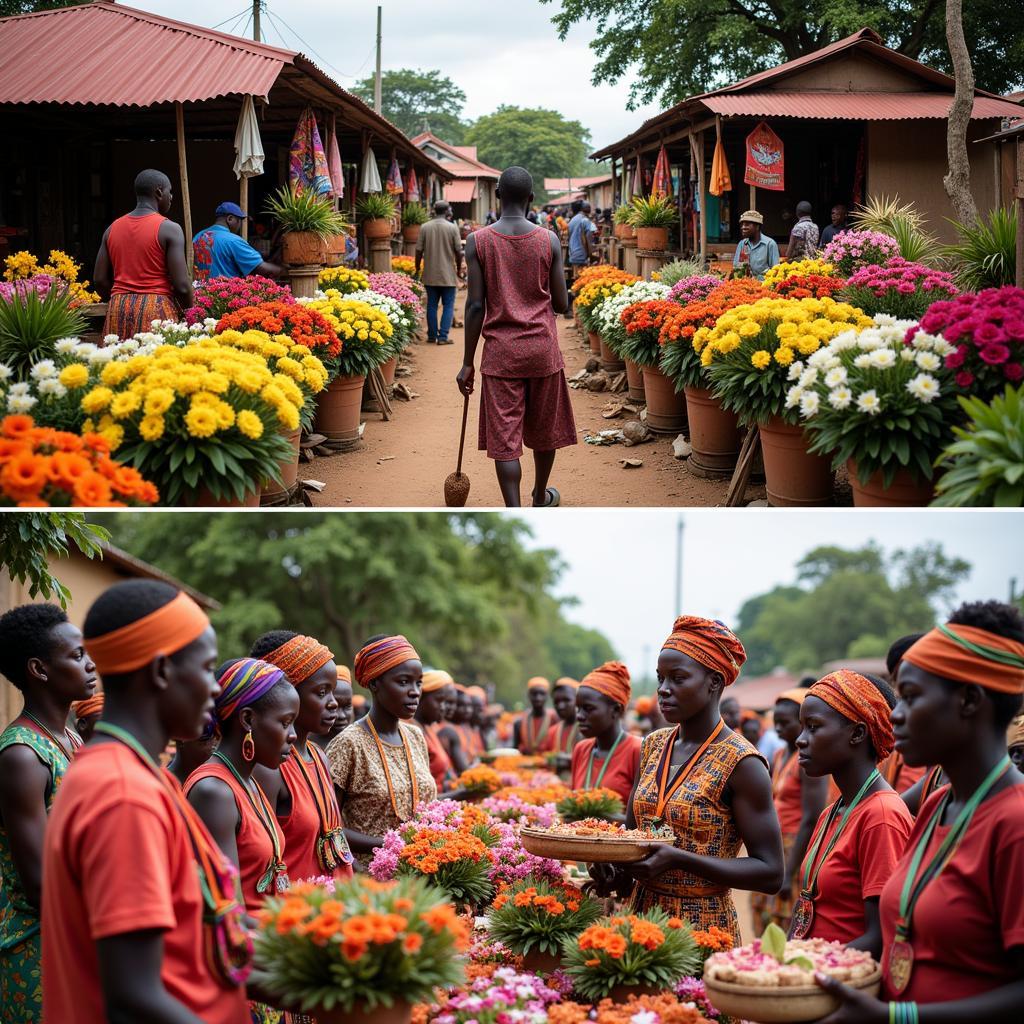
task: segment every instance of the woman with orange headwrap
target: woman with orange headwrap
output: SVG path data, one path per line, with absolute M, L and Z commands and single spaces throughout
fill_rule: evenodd
M 767 766 L 754 747 L 726 727 L 718 711 L 723 689 L 735 681 L 746 656 L 740 640 L 722 623 L 694 616 L 679 617 L 658 658 L 658 705 L 671 727 L 654 732 L 643 741 L 638 778 L 628 807 L 627 827 L 665 825 L 676 834 L 676 846 L 658 845 L 648 857 L 621 872 L 615 886 L 621 888 L 622 875 L 635 880 L 632 904 L 641 911 L 656 905 L 702 929 L 718 926 L 739 940 L 737 917 L 730 890 L 736 888 L 775 892 L 782 880 L 782 848 Z M 745 844 L 748 856 L 737 856 Z
M 533 677 L 527 683 L 527 694 L 531 709 L 523 713 L 514 725 L 513 736 L 513 744 L 524 756 L 533 756 L 541 751 L 551 729 L 556 725 L 557 717 L 554 712 L 546 707 L 551 687 L 549 681 L 542 677 Z
M 421 699 L 415 715 L 416 722 L 422 729 L 427 746 L 430 771 L 440 792 L 453 782 L 455 774 L 451 760 L 444 745 L 438 737 L 438 727 L 444 724 L 446 705 L 455 699 L 455 684 L 449 673 L 437 669 L 423 673 Z
M 624 732 L 622 718 L 631 696 L 630 676 L 627 667 L 618 661 L 607 662 L 584 677 L 576 693 L 576 718 L 583 740 L 572 749 L 571 780 L 573 790 L 607 788 L 619 794 L 624 804 L 628 801 L 637 773 L 641 743 L 639 738 Z
M 576 696 L 580 684 L 574 679 L 567 677 L 560 677 L 556 682 L 552 692 L 552 700 L 558 720 L 556 727 L 550 731 L 541 748 L 544 753 L 552 753 L 562 755 L 563 763 L 568 766 L 571 754 L 580 737 L 576 714 Z

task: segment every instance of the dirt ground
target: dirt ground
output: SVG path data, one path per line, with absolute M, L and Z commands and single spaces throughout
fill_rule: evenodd
M 311 495 L 317 507 L 443 507 L 443 480 L 456 466 L 463 399 L 454 382 L 463 359 L 463 329 L 452 330 L 453 345 L 439 347 L 422 342 L 412 345 L 409 357 L 415 373 L 400 380 L 419 396 L 410 402 L 394 400 L 392 421 L 384 422 L 379 414 L 365 413 L 364 447 L 357 451 L 318 459 L 300 466 L 300 476 L 326 482 L 324 492 Z M 724 504 L 728 482 L 703 480 L 689 474 L 685 462 L 674 458 L 671 437 L 660 437 L 635 447 L 584 445 L 584 434 L 621 426 L 627 417 L 606 420 L 600 415 L 610 398 L 609 394 L 570 389 L 580 444 L 558 452 L 550 483 L 560 491 L 563 505 L 577 507 L 715 506 Z M 463 471 L 472 480 L 468 507 L 502 507 L 492 462 L 477 447 L 479 389 L 471 400 Z M 584 367 L 590 352 L 571 321 L 558 317 L 559 336 L 568 378 Z M 529 504 L 533 478 L 532 458 L 527 450 L 523 460 L 523 499 Z M 462 289 L 457 296 L 456 321 L 462 323 L 466 292 Z M 640 468 L 623 468 L 618 460 L 628 458 L 643 460 Z M 747 501 L 765 497 L 763 487 L 750 486 Z

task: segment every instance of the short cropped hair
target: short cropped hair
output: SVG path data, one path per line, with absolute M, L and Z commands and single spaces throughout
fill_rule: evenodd
M 500 195 L 503 202 L 519 203 L 526 202 L 533 191 L 533 178 L 525 168 L 517 166 L 513 166 L 504 170 L 499 180 Z
M 147 169 L 140 172 L 135 178 L 134 189 L 137 197 L 153 197 L 158 189 L 168 190 L 172 187 L 170 180 L 164 172 L 153 169 Z
M 47 659 L 53 652 L 55 646 L 52 635 L 54 628 L 68 621 L 66 613 L 53 604 L 40 603 L 24 605 L 11 609 L 0 617 L 0 671 L 18 690 L 23 690 L 28 680 L 26 669 L 27 663 L 32 658 Z

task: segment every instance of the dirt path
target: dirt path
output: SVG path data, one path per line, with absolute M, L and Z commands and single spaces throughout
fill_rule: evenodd
M 443 507 L 443 481 L 455 468 L 463 400 L 454 383 L 463 358 L 463 331 L 459 327 L 451 332 L 455 345 L 438 347 L 424 343 L 413 345 L 410 355 L 416 372 L 403 380 L 418 397 L 411 402 L 394 400 L 392 421 L 383 423 L 379 414 L 365 414 L 364 446 L 356 452 L 320 459 L 299 468 L 302 476 L 327 482 L 323 493 L 312 496 L 317 507 Z M 696 478 L 672 454 L 671 438 L 660 438 L 636 447 L 586 445 L 582 436 L 622 424 L 623 418 L 607 422 L 600 415 L 610 396 L 571 389 L 580 444 L 559 451 L 550 483 L 559 489 L 565 506 L 714 506 L 724 503 L 727 483 Z M 478 394 L 471 400 L 464 469 L 472 481 L 468 507 L 494 507 L 502 504 L 492 463 L 477 447 Z M 590 355 L 571 321 L 558 317 L 559 335 L 568 377 L 584 366 Z M 523 496 L 528 503 L 533 479 L 532 457 L 524 452 Z M 641 468 L 623 469 L 618 460 L 626 457 L 642 459 Z M 466 291 L 458 292 L 456 320 L 462 322 Z

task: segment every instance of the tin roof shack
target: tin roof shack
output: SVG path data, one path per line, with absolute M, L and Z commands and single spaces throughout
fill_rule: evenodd
M 449 144 L 428 132 L 424 132 L 410 140 L 413 144 L 439 163 L 452 178 L 443 188 L 443 198 L 451 205 L 453 214 L 457 218 L 480 224 L 485 223 L 488 212 L 497 209 L 496 189 L 501 172 L 477 159 L 477 148 L 470 146 L 457 147 Z
M 344 206 L 349 206 L 355 194 L 359 163 L 372 145 L 384 179 L 392 156 L 397 156 L 404 173 L 414 166 L 422 190 L 428 193 L 431 176 L 447 181 L 447 172 L 359 99 L 345 90 L 301 54 L 100 0 L 93 3 L 0 20 L 0 202 L 0 229 L 16 247 L 43 253 L 59 247 L 83 261 L 89 274 L 105 226 L 133 205 L 133 179 L 139 170 L 152 166 L 166 171 L 174 184 L 175 199 L 170 216 L 193 232 L 208 224 L 219 201 L 239 199 L 243 193 L 233 171 L 235 133 L 245 95 L 254 97 L 266 161 L 263 175 L 249 180 L 247 210 L 261 212 L 270 193 L 287 180 L 289 149 L 300 114 L 312 106 L 325 144 L 333 124 L 336 128 L 346 178 Z M 265 216 L 254 227 L 269 234 L 271 223 Z M 191 218 L 185 217 L 186 182 Z
M 665 145 L 672 167 L 706 216 L 694 216 L 692 203 L 682 202 L 677 247 L 683 251 L 724 252 L 739 238 L 739 216 L 750 206 L 765 215 L 764 231 L 784 245 L 795 218 L 794 208 L 801 199 L 811 201 L 817 223 L 828 224 L 830 208 L 838 202 L 850 206 L 870 195 L 898 194 L 928 215 L 930 228 L 941 240 L 952 240 L 955 234 L 947 219 L 954 215 L 941 181 L 946 169 L 946 118 L 955 88 L 954 79 L 883 45 L 878 34 L 866 28 L 823 49 L 732 84 L 686 100 L 645 122 L 635 133 L 593 154 L 592 159 L 611 159 L 624 196 L 628 198 L 639 160 L 645 194 L 660 146 Z M 745 185 L 746 139 L 763 120 L 782 141 L 784 149 L 784 188 L 777 191 Z M 996 145 L 989 141 L 971 146 L 972 188 L 980 210 L 1009 202 L 998 176 Z M 968 140 L 976 142 L 993 133 L 1000 118 L 1019 116 L 1024 110 L 1018 102 L 977 90 Z M 720 132 L 733 188 L 717 198 L 708 192 L 716 135 Z

